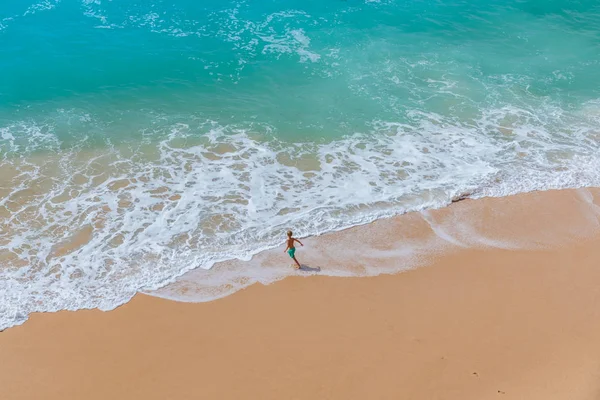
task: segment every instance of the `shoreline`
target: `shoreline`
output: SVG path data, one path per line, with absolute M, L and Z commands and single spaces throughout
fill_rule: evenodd
M 270 284 L 297 274 L 285 266 L 287 259 L 279 257 L 276 246 L 251 253 L 250 258 L 236 258 L 223 261 L 216 261 L 210 269 L 204 269 L 200 267 L 187 268 L 170 283 L 164 284 L 156 289 L 139 289 L 124 302 L 101 310 L 108 312 L 127 304 L 138 294 L 143 294 L 180 302 L 201 302 L 214 301 L 226 297 L 255 283 Z M 503 203 L 505 198 L 513 201 L 525 198 L 529 200 L 545 193 L 577 193 L 595 191 L 595 187 L 584 187 L 577 188 L 536 190 L 499 197 L 489 196 L 480 197 L 476 192 L 465 192 L 454 197 L 444 206 L 436 206 L 417 211 L 409 211 L 398 214 L 389 213 L 376 217 L 371 221 L 358 223 L 316 235 L 302 236 L 303 240 L 318 241 L 323 238 L 333 238 L 333 243 L 351 239 L 356 246 L 356 232 L 360 235 L 362 231 L 373 233 L 372 227 L 376 224 L 386 225 L 385 229 L 397 229 L 397 221 L 401 223 L 409 220 L 415 223 L 414 219 L 424 219 L 431 225 L 430 216 L 445 218 L 454 213 L 454 218 L 465 217 L 464 202 L 468 203 L 467 210 L 490 201 Z M 420 257 L 428 260 L 403 259 L 407 266 L 390 270 L 364 272 L 362 267 L 350 270 L 323 268 L 319 267 L 315 269 L 309 267 L 299 272 L 305 275 L 321 274 L 331 276 L 359 277 L 398 273 L 413 268 L 426 265 L 440 252 L 451 251 L 464 247 L 502 247 L 501 243 L 493 239 L 459 243 L 438 232 L 432 232 L 439 237 L 429 237 L 425 239 L 422 231 L 433 226 L 423 227 L 421 221 L 417 221 L 419 236 L 415 238 L 403 231 L 404 239 L 423 241 L 416 246 L 421 248 Z M 90 239 L 90 232 L 84 231 L 76 234 L 68 240 L 57 245 L 54 251 L 60 254 L 79 247 Z M 66 311 L 101 309 L 95 306 L 84 306 L 76 309 L 67 308 L 49 311 L 35 311 L 13 325 L 5 327 L 2 331 L 25 323 L 32 313 L 50 313 Z M 236 275 L 231 271 L 249 268 L 256 272 L 258 268 L 269 272 L 267 276 L 247 274 Z M 216 275 L 218 287 L 207 287 L 205 281 L 211 281 Z M 226 278 L 235 280 L 225 282 L 219 270 L 226 270 Z M 326 250 L 322 248 L 317 252 L 317 256 L 326 256 Z M 519 243 L 508 248 L 528 248 Z M 374 257 L 366 257 L 365 264 L 372 261 Z M 374 252 L 373 246 L 361 250 Z M 374 233 L 381 233 L 381 229 L 377 228 Z M 214 293 L 224 288 L 224 293 Z
M 67 309 L 115 309 L 140 292 L 183 301 L 209 301 L 227 296 L 252 282 L 271 283 L 289 275 L 289 271 L 261 268 L 257 275 L 234 274 L 232 268 L 224 275 L 232 281 L 223 280 L 223 274 L 211 272 L 199 279 L 216 280 L 216 285 L 202 285 L 201 290 L 194 284 L 185 287 L 186 293 L 197 292 L 191 297 L 168 293 L 170 289 L 191 276 L 202 266 L 212 265 L 215 260 L 233 257 L 244 259 L 258 249 L 277 243 L 283 232 L 291 228 L 299 233 L 335 231 L 318 237 L 329 236 L 350 229 L 346 226 L 364 226 L 395 217 L 387 196 L 378 204 L 374 197 L 343 212 L 333 211 L 339 204 L 322 213 L 318 204 L 307 205 L 306 212 L 287 218 L 288 206 L 257 220 L 240 217 L 239 222 L 245 227 L 239 235 L 229 229 L 220 230 L 220 224 L 228 225 L 228 220 L 237 221 L 238 217 L 228 218 L 231 207 L 244 209 L 244 194 L 240 198 L 235 187 L 224 199 L 222 208 L 214 208 L 194 194 L 202 191 L 198 188 L 188 190 L 188 183 L 199 184 L 203 178 L 186 167 L 178 185 L 173 185 L 163 178 L 146 185 L 144 168 L 132 175 L 116 166 L 117 161 L 126 156 L 111 152 L 90 164 L 85 164 L 94 153 L 78 152 L 73 161 L 84 168 L 56 190 L 55 197 L 44 196 L 66 154 L 54 155 L 54 161 L 42 165 L 49 172 L 36 173 L 30 182 L 20 182 L 26 190 L 12 190 L 4 207 L 0 206 L 0 217 L 4 216 L 7 224 L 0 228 L 0 237 L 6 245 L 0 251 L 7 279 L 0 281 L 6 297 L 0 308 L 0 328 L 20 323 L 31 313 Z M 464 191 L 453 191 L 451 196 L 438 187 L 411 194 L 410 186 L 402 189 L 402 210 L 436 207 L 449 203 L 441 209 L 472 200 L 455 201 L 464 197 Z M 476 197 L 538 187 L 508 180 L 474 192 Z M 211 166 L 211 157 L 232 157 L 232 148 L 222 147 L 228 140 L 214 142 L 205 161 Z M 314 173 L 301 158 L 295 161 L 287 158 L 283 166 L 303 172 L 303 179 L 310 181 L 305 175 Z M 340 268 L 329 275 L 335 276 L 360 275 L 377 275 L 376 271 L 365 273 L 358 266 L 351 271 L 344 271 Z M 37 200 L 43 198 L 45 208 L 52 210 L 43 216 L 35 211 Z M 185 157 L 193 156 L 194 148 L 178 149 L 176 145 L 172 150 Z M 544 186 L 569 185 L 575 181 L 563 177 Z M 222 264 L 235 266 L 242 271 L 245 264 L 234 260 Z M 183 172 L 174 164 L 167 164 L 165 169 Z M 398 196 L 397 188 L 385 186 L 385 190 Z M 155 291 L 174 278 L 177 283 Z M 8 166 L 11 175 L 21 169 Z M 284 151 L 271 154 L 276 160 Z M 233 232 L 219 237 L 221 231 Z M 430 211 L 416 211 L 424 216 Z M 329 267 L 320 273 L 329 274 Z M 27 277 L 20 276 L 27 269 Z M 411 266 L 414 260 L 405 260 Z M 289 194 L 293 200 L 299 196 Z M 44 160 L 37 158 L 36 165 Z
M 331 253 L 322 254 L 320 246 L 339 246 L 355 258 L 354 244 L 369 239 L 376 243 L 355 250 L 373 252 L 355 260 L 357 269 L 370 256 L 379 267 L 388 266 L 390 273 L 356 279 L 298 274 L 271 285 L 254 285 L 217 301 L 201 303 L 176 302 L 141 294 L 113 311 L 84 310 L 33 314 L 25 324 L 5 330 L 0 336 L 0 385 L 7 400 L 84 398 L 89 399 L 124 398 L 315 399 L 413 398 L 476 399 L 595 399 L 600 393 L 597 377 L 600 365 L 600 313 L 595 305 L 600 297 L 600 249 L 597 245 L 600 240 L 600 189 L 590 189 L 532 193 L 505 198 L 464 201 L 421 217 L 417 215 L 399 217 L 317 238 L 320 242 L 304 254 L 307 264 L 314 265 L 311 257 L 332 257 Z M 398 273 L 398 260 L 406 260 L 406 253 L 394 248 L 398 240 L 422 239 L 430 236 L 445 237 L 446 249 L 430 257 L 428 265 Z M 465 214 L 482 219 L 465 227 L 458 223 Z M 281 257 L 279 250 L 258 257 L 267 267 L 272 256 Z M 329 267 L 330 259 L 322 258 L 318 266 Z M 381 237 L 394 238 L 386 242 L 377 241 Z
M 203 302 L 219 300 L 256 283 L 269 284 L 297 275 L 323 275 L 335 277 L 361 277 L 393 274 L 427 265 L 440 256 L 467 248 L 474 249 L 497 248 L 521 250 L 558 247 L 575 240 L 588 239 L 600 233 L 600 229 L 587 219 L 596 212 L 593 198 L 600 195 L 597 188 L 585 188 L 535 191 L 500 197 L 466 198 L 462 196 L 445 206 L 378 218 L 371 222 L 360 224 L 314 236 L 301 237 L 307 246 L 299 249 L 298 257 L 305 268 L 299 272 L 289 267 L 290 259 L 280 254 L 280 246 L 260 251 L 252 255 L 250 260 L 233 259 L 215 263 L 211 269 L 196 268 L 183 273 L 172 282 L 158 289 L 139 291 L 144 294 L 181 302 Z M 510 228 L 511 219 L 531 218 L 534 223 L 520 229 Z M 562 210 L 565 206 L 573 209 L 568 218 L 562 218 Z M 543 220 L 548 213 L 554 214 L 550 223 Z M 487 226 L 502 226 L 503 230 L 497 232 Z M 499 207 L 502 213 L 489 212 L 492 207 Z M 554 204 L 547 204 L 546 196 L 551 196 Z M 393 238 L 386 234 L 391 231 L 395 232 Z M 551 223 L 560 219 L 558 224 Z
M 559 168 L 503 171 L 486 162 L 488 173 L 466 167 L 453 181 L 453 170 L 445 163 L 442 181 L 436 180 L 438 157 L 429 151 L 416 157 L 427 165 L 433 161 L 431 176 L 399 156 L 398 163 L 380 156 L 389 150 L 405 148 L 397 140 L 409 139 L 398 131 L 371 138 L 384 141 L 377 145 L 369 144 L 370 134 L 340 147 L 337 138 L 325 147 L 307 142 L 300 146 L 268 141 L 259 146 L 266 153 L 255 151 L 262 138 L 248 136 L 245 131 L 233 136 L 214 133 L 201 135 L 195 146 L 182 145 L 188 135 L 184 132 L 157 142 L 145 142 L 127 150 L 117 148 L 96 160 L 88 151 L 59 152 L 47 159 L 26 155 L 20 163 L 5 162 L 6 200 L 0 211 L 6 223 L 0 229 L 0 240 L 5 244 L 0 253 L 5 273 L 0 288 L 6 295 L 0 307 L 0 328 L 20 322 L 32 311 L 95 308 L 109 310 L 127 301 L 136 293 L 158 288 L 185 271 L 202 266 L 208 266 L 218 259 L 247 256 L 256 250 L 278 243 L 283 232 L 290 228 L 300 234 L 323 232 L 365 222 L 397 211 L 439 206 L 447 203 L 468 188 L 480 187 L 475 196 L 512 193 L 527 189 L 599 183 L 593 163 L 572 169 L 566 163 Z M 204 289 L 188 301 L 211 300 L 231 293 L 225 286 L 245 287 L 243 280 L 273 282 L 288 273 L 271 269 L 268 276 L 233 276 L 233 284 L 218 280 L 216 286 Z M 248 180 L 264 173 L 272 183 L 257 192 Z M 349 199 L 347 189 L 353 187 L 362 193 L 355 199 Z M 378 160 L 374 168 L 362 168 L 360 160 L 370 163 Z M 226 170 L 231 179 L 219 177 Z M 164 154 L 158 151 L 163 146 L 169 150 Z M 43 213 L 36 212 L 41 201 Z M 166 298 L 182 298 L 165 294 Z

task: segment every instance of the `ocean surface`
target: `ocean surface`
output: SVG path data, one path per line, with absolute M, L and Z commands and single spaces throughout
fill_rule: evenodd
M 325 0 L 321 1 L 275 0 L 252 1 L 202 0 L 140 1 L 125 0 L 3 0 L 0 11 L 0 329 L 24 322 L 30 312 L 88 308 L 109 310 L 129 300 L 137 292 L 160 288 L 191 269 L 209 269 L 217 261 L 246 258 L 282 242 L 285 229 L 293 229 L 298 236 L 315 235 L 410 211 L 444 206 L 458 196 L 502 196 L 532 190 L 600 185 L 600 4 L 596 1 Z

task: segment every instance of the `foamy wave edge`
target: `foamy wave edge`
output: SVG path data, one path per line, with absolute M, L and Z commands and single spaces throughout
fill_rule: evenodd
M 408 212 L 443 207 L 465 194 L 472 198 L 497 197 L 538 190 L 600 186 L 600 159 L 591 152 L 586 129 L 576 131 L 575 139 L 583 134 L 582 142 L 561 143 L 543 142 L 549 134 L 538 128 L 534 128 L 539 137 L 531 140 L 530 129 L 511 127 L 511 141 L 502 136 L 481 136 L 481 130 L 450 126 L 435 115 L 417 115 L 420 119 L 417 126 L 402 124 L 373 122 L 375 135 L 354 135 L 340 141 L 323 144 L 273 142 L 269 144 L 250 137 L 247 132 L 234 129 L 228 130 L 210 121 L 208 143 L 182 148 L 176 142 L 193 138 L 192 128 L 183 124 L 171 126 L 168 136 L 158 147 L 157 155 L 162 172 L 170 172 L 182 180 L 179 190 L 168 190 L 166 195 L 159 193 L 155 202 L 152 194 L 139 197 L 146 207 L 163 201 L 167 194 L 185 194 L 186 184 L 201 176 L 208 171 L 194 171 L 194 166 L 211 164 L 194 164 L 199 158 L 212 161 L 226 159 L 233 166 L 238 164 L 253 165 L 278 165 L 269 177 L 276 186 L 290 182 L 289 172 L 302 176 L 301 183 L 292 182 L 289 194 L 291 209 L 302 204 L 305 183 L 311 181 L 316 173 L 322 173 L 324 165 L 333 163 L 328 183 L 335 182 L 337 197 L 330 202 L 337 206 L 351 187 L 359 188 L 353 194 L 359 200 L 349 206 L 350 215 L 344 213 L 344 208 L 332 208 L 334 214 L 325 215 L 324 225 L 308 224 L 298 229 L 301 236 L 312 236 L 340 230 Z M 130 288 L 124 287 L 119 296 L 108 299 L 100 294 L 94 298 L 59 299 L 57 304 L 43 304 L 44 298 L 35 299 L 27 312 L 14 312 L 10 321 L 0 324 L 1 329 L 24 322 L 30 312 L 86 309 L 95 308 L 110 310 L 130 300 L 135 293 L 155 290 L 175 281 L 178 277 L 195 268 L 209 268 L 216 263 L 234 259 L 248 260 L 260 252 L 273 248 L 279 243 L 281 231 L 308 218 L 309 213 L 322 207 L 323 187 L 316 185 L 316 208 L 296 210 L 270 228 L 263 244 L 252 247 L 229 243 L 238 251 L 220 251 L 199 263 L 196 257 L 175 269 L 160 270 L 161 277 L 153 282 L 138 281 Z M 82 204 L 95 207 L 95 216 L 103 216 L 101 204 L 94 204 L 97 198 L 104 196 L 102 204 L 117 203 L 137 185 L 131 183 L 114 190 L 110 187 L 132 176 L 108 176 L 100 186 L 102 190 L 94 189 L 84 197 L 76 197 L 73 204 L 78 207 Z M 518 161 L 524 157 L 517 151 L 507 152 L 525 141 L 533 163 Z M 165 180 L 147 182 L 137 194 L 162 189 Z M 45 145 L 59 145 L 56 139 L 47 131 L 36 133 Z M 18 135 L 4 129 L 1 136 L 12 146 L 18 146 Z M 154 175 L 156 165 L 152 163 L 149 170 L 137 167 L 137 177 Z M 56 243 L 39 242 L 41 254 L 48 256 Z M 92 246 L 85 252 L 77 250 L 74 255 L 86 255 L 95 259 L 99 249 Z M 156 217 L 156 213 L 142 214 L 139 226 Z M 28 294 L 18 291 L 19 286 L 11 299 L 19 301 Z M 210 172 L 218 174 L 228 169 L 217 163 Z M 561 152 L 568 155 L 552 165 L 552 158 Z M 487 118 L 477 125 L 502 125 Z M 76 272 L 81 261 L 76 256 L 73 260 L 73 271 L 62 272 Z M 43 197 L 48 203 L 64 188 Z M 255 186 L 242 183 L 250 193 Z M 46 273 L 52 270 L 52 265 L 43 265 Z M 486 117 L 501 118 L 497 111 Z M 408 190 L 416 187 L 422 189 L 418 194 Z M 189 175 L 176 175 L 177 168 Z M 275 216 L 285 207 L 275 207 Z M 73 220 L 68 218 L 63 221 L 67 227 Z M 228 189 L 238 191 L 237 182 Z M 502 164 L 511 165 L 511 169 L 501 169 Z M 251 171 L 256 177 L 265 171 Z M 315 154 L 320 167 L 314 167 Z M 133 240 L 131 247 L 143 243 Z M 242 203 L 240 207 L 245 208 L 251 203 Z M 27 243 L 21 240 L 11 245 Z M 263 227 L 252 226 L 260 232 Z M 221 208 L 214 213 L 224 214 Z M 193 163 L 186 170 L 186 162 Z M 252 176 L 244 182 L 252 183 Z M 115 162 L 124 162 L 118 156 Z M 375 176 L 378 180 L 372 185 Z

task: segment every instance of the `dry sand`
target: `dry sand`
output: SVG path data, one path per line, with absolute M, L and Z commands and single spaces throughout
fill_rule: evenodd
M 600 238 L 596 233 L 599 190 L 537 193 L 502 199 L 488 199 L 462 202 L 431 214 L 440 221 L 454 209 L 508 217 L 477 228 L 477 232 L 497 232 L 496 239 L 509 237 L 542 238 L 541 243 L 548 246 L 548 238 L 556 239 L 549 248 L 511 249 L 458 247 L 437 256 L 429 265 L 399 274 L 364 278 L 292 277 L 268 286 L 254 285 L 231 296 L 210 303 L 180 303 L 139 294 L 131 302 L 111 312 L 83 311 L 33 315 L 27 323 L 0 333 L 0 399 L 145 399 L 478 399 L 596 399 L 600 397 Z M 382 223 L 383 235 L 395 236 L 389 224 Z M 583 203 L 590 207 L 584 215 L 579 212 Z M 415 217 L 408 215 L 394 219 L 401 222 Z

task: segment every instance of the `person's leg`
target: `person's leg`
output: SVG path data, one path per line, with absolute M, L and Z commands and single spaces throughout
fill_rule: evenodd
M 297 265 L 297 269 L 300 269 L 301 267 L 300 263 L 298 261 L 295 256 L 293 257 L 292 257 L 295 262 Z

